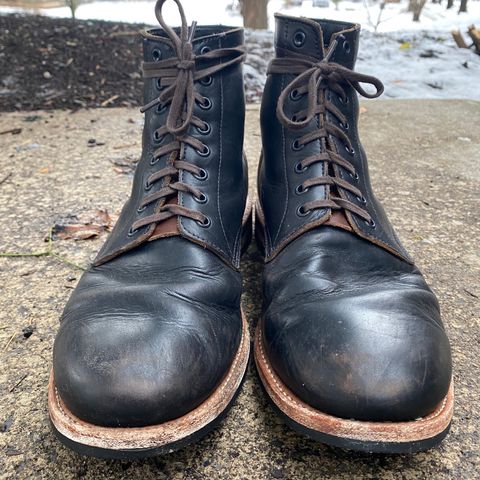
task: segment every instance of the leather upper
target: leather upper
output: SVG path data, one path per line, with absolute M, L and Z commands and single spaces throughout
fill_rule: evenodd
M 190 172 L 179 170 L 180 182 L 198 187 L 204 195 L 201 202 L 190 193 L 178 192 L 177 204 L 201 212 L 211 221 L 203 226 L 188 218 L 177 218 L 177 232 L 165 238 L 151 239 L 155 224 L 132 232 L 132 224 L 141 217 L 154 213 L 155 203 L 139 208 L 146 195 L 163 187 L 160 181 L 147 188 L 145 181 L 152 173 L 166 167 L 168 154 L 151 162 L 154 152 L 162 142 L 172 142 L 172 138 L 155 139 L 153 132 L 165 124 L 169 104 L 148 110 L 145 116 L 142 156 L 135 172 L 132 191 L 113 230 L 92 266 L 85 272 L 65 308 L 54 346 L 53 363 L 55 385 L 67 408 L 84 421 L 108 427 L 137 427 L 157 424 L 180 417 L 194 409 L 210 396 L 227 373 L 237 352 L 242 333 L 240 302 L 242 284 L 239 270 L 242 224 L 247 194 L 247 170 L 243 156 L 244 102 L 242 67 L 238 63 L 194 83 L 194 90 L 209 100 L 195 106 L 194 114 L 209 126 L 202 130 L 190 124 L 188 134 L 200 139 L 208 148 L 208 155 L 202 155 L 191 146 L 182 144 L 181 160 L 200 167 L 205 174 L 198 178 Z M 243 30 L 226 27 L 197 27 L 193 45 L 194 55 L 209 49 L 236 47 L 243 44 Z M 144 45 L 144 59 L 149 62 L 173 56 L 172 44 L 161 29 L 148 32 Z M 145 103 L 158 96 L 161 87 L 155 78 L 145 78 Z
M 320 185 L 298 194 L 296 189 L 305 179 L 325 175 L 327 164 L 317 163 L 298 173 L 296 166 L 300 160 L 321 151 L 320 141 L 311 142 L 300 149 L 295 148 L 295 139 L 318 128 L 318 116 L 302 129 L 289 130 L 279 122 L 276 113 L 277 102 L 281 92 L 296 76 L 287 74 L 270 74 L 267 80 L 262 100 L 261 117 L 263 155 L 259 171 L 259 196 L 263 213 L 267 220 L 265 240 L 267 260 L 271 259 L 287 244 L 305 231 L 323 223 L 332 215 L 329 209 L 313 210 L 304 216 L 298 214 L 299 207 L 310 200 L 327 198 L 328 187 Z M 346 215 L 350 224 L 357 234 L 407 260 L 411 260 L 395 233 L 381 205 L 374 195 L 371 187 L 366 156 L 358 136 L 357 121 L 359 113 L 358 97 L 354 89 L 346 84 L 344 88 L 348 99 L 345 104 L 332 90 L 327 92 L 332 103 L 346 115 L 348 128 L 347 132 L 355 153 L 349 153 L 338 139 L 332 138 L 339 153 L 355 167 L 358 177 L 354 177 L 339 166 L 339 176 L 362 191 L 365 202 L 351 193 L 343 193 L 349 200 L 366 209 L 375 222 L 374 227 L 346 211 Z M 298 53 L 321 59 L 332 34 L 342 34 L 346 39 L 339 43 L 330 60 L 353 69 L 358 47 L 359 26 L 342 22 L 320 21 L 276 15 L 276 55 L 282 57 Z M 307 105 L 307 95 L 300 98 L 289 98 L 286 107 L 287 115 L 292 116 Z M 295 37 L 301 33 L 305 35 L 305 43 L 299 47 L 295 46 Z M 327 112 L 329 120 L 343 129 L 336 117 Z
M 428 414 L 441 402 L 448 390 L 452 374 L 450 346 L 442 324 L 437 300 L 417 268 L 380 248 L 341 229 L 323 226 L 306 233 L 290 244 L 272 261 L 265 265 L 264 286 L 263 338 L 267 355 L 275 370 L 285 384 L 302 400 L 321 411 L 338 417 L 377 421 L 394 421 L 411 420 Z
M 242 330 L 240 311 L 241 274 L 230 268 L 213 253 L 181 237 L 172 237 L 147 243 L 102 265 L 93 267 L 83 276 L 65 308 L 54 346 L 53 362 L 55 383 L 61 397 L 71 411 L 81 419 L 94 424 L 115 427 L 128 427 L 158 424 L 179 417 L 195 408 L 210 395 L 226 373 L 238 349 Z
M 207 133 L 202 133 L 195 126 L 191 125 L 188 134 L 199 139 L 209 147 L 209 155 L 203 156 L 189 145 L 184 148 L 183 159 L 205 170 L 207 178 L 197 178 L 189 172 L 182 172 L 179 179 L 202 190 L 208 200 L 201 204 L 191 195 L 179 192 L 178 204 L 200 212 L 215 220 L 207 227 L 201 226 L 192 219 L 178 218 L 178 229 L 183 236 L 210 249 L 235 268 L 239 266 L 241 248 L 240 244 L 241 224 L 248 192 L 247 175 L 247 165 L 243 158 L 243 140 L 245 108 L 242 67 L 239 63 L 212 76 L 211 83 L 199 81 L 195 83 L 195 90 L 208 99 L 210 106 L 206 109 L 196 103 L 194 113 L 211 127 Z M 102 263 L 148 239 L 154 232 L 154 226 L 142 228 L 132 234 L 130 228 L 135 221 L 152 214 L 155 208 L 155 202 L 138 212 L 138 207 L 145 195 L 154 193 L 162 187 L 160 182 L 146 188 L 146 178 L 166 165 L 168 154 L 151 165 L 152 153 L 161 145 L 169 141 L 170 135 L 165 135 L 161 141 L 156 141 L 152 133 L 166 122 L 168 108 L 154 108 L 146 111 L 143 135 L 143 149 L 141 159 L 136 169 L 131 196 L 125 205 L 114 230 L 95 259 L 96 264 Z M 243 30 L 221 26 L 209 27 L 197 26 L 193 45 L 194 54 L 199 54 L 207 49 L 229 48 L 243 45 Z M 149 32 L 150 36 L 144 40 L 144 60 L 152 62 L 156 58 L 167 59 L 174 55 L 173 46 L 160 28 Z M 160 94 L 157 78 L 146 78 L 144 82 L 144 98 L 145 104 Z
M 295 167 L 303 159 L 323 151 L 320 141 L 312 141 L 300 149 L 294 147 L 295 138 L 319 128 L 319 115 L 302 129 L 287 128 L 277 119 L 276 111 L 279 95 L 296 75 L 274 73 L 268 76 L 262 103 L 261 116 L 263 155 L 259 169 L 259 197 L 263 224 L 266 262 L 263 279 L 264 304 L 261 328 L 265 352 L 273 368 L 284 384 L 303 401 L 322 412 L 338 417 L 369 421 L 400 421 L 416 419 L 432 412 L 445 396 L 450 384 L 452 372 L 450 346 L 442 323 L 437 299 L 399 241 L 381 206 L 372 192 L 365 153 L 358 137 L 357 122 L 359 106 L 355 90 L 347 83 L 341 84 L 347 95 L 346 102 L 327 86 L 325 95 L 347 118 L 347 127 L 327 110 L 327 119 L 345 132 L 353 146 L 353 152 L 346 150 L 340 140 L 332 136 L 337 152 L 353 166 L 357 175 L 352 175 L 339 164 L 315 163 L 300 172 Z M 276 43 L 277 58 L 301 53 L 321 60 L 333 38 L 341 39 L 329 60 L 351 69 L 354 65 L 359 39 L 359 26 L 340 22 L 277 16 Z M 335 193 L 363 207 L 374 220 L 369 224 L 348 210 L 335 211 L 347 222 L 336 222 L 341 228 L 325 225 L 333 213 L 330 208 L 315 209 L 303 215 L 299 207 L 309 201 L 326 199 L 331 192 L 328 185 L 317 185 L 299 193 L 297 186 L 308 178 L 332 175 L 332 169 L 341 179 L 355 185 L 364 196 L 358 199 L 347 190 Z M 284 111 L 289 117 L 306 108 L 307 97 L 288 98 Z

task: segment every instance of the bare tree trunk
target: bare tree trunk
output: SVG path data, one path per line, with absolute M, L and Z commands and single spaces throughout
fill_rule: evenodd
M 66 0 L 66 3 L 69 8 L 70 8 L 72 20 L 76 18 L 76 10 L 78 6 L 78 0 Z
M 248 28 L 257 29 L 268 29 L 268 19 L 267 8 L 268 0 L 242 0 L 242 11 L 244 19 L 244 26 Z
M 454 4 L 454 0 L 447 0 L 447 9 L 448 9 L 452 8 Z
M 458 13 L 463 13 L 467 12 L 467 0 L 461 0 L 459 11 Z
M 419 22 L 420 20 L 420 15 L 426 3 L 426 0 L 416 0 L 415 3 L 413 14 L 413 21 L 415 22 Z
M 408 5 L 408 12 L 413 12 L 415 7 L 416 1 L 417 0 L 409 0 Z

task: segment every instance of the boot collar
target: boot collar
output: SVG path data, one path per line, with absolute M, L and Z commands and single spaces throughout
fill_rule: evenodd
M 302 54 L 321 61 L 326 53 L 328 46 L 333 39 L 342 36 L 330 60 L 351 69 L 354 68 L 359 43 L 360 25 L 356 24 L 325 19 L 310 19 L 302 17 L 293 17 L 281 14 L 275 14 L 276 23 L 275 46 L 278 57 Z

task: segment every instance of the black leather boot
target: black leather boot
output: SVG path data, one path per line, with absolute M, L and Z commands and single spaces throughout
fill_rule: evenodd
M 233 401 L 243 379 L 249 355 L 248 331 L 240 306 L 242 282 L 239 266 L 241 250 L 248 238 L 248 230 L 243 229 L 247 199 L 247 167 L 242 153 L 245 109 L 242 70 L 244 50 L 242 29 L 219 26 L 187 26 L 184 13 L 179 1 L 175 0 L 181 15 L 182 28 L 172 29 L 162 19 L 163 0 L 158 0 L 155 11 L 162 28 L 144 32 L 145 120 L 142 156 L 135 174 L 131 196 L 124 207 L 117 224 L 93 264 L 83 276 L 65 308 L 53 351 L 53 371 L 49 388 L 49 412 L 55 430 L 61 441 L 82 453 L 115 458 L 146 456 L 173 450 L 201 437 L 221 419 Z
M 276 20 L 276 58 L 271 62 L 261 110 L 263 156 L 259 170 L 259 202 L 256 231 L 265 253 L 264 288 L 264 310 L 255 341 L 255 357 L 260 376 L 270 397 L 291 426 L 315 439 L 337 446 L 374 452 L 410 452 L 426 449 L 440 442 L 449 430 L 453 406 L 453 395 L 450 346 L 442 324 L 437 300 L 399 241 L 382 208 L 372 192 L 365 153 L 358 139 L 357 122 L 359 106 L 357 96 L 377 97 L 384 89 L 379 80 L 354 71 L 360 26 L 341 22 L 279 16 Z M 361 87 L 362 83 L 372 85 L 375 91 L 372 95 Z

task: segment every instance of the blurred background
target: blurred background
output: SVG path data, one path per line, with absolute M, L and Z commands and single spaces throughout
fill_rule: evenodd
M 260 102 L 268 63 L 273 53 L 274 12 L 317 18 L 337 19 L 361 24 L 363 32 L 356 70 L 377 76 L 385 83 L 385 98 L 463 98 L 480 100 L 480 0 L 205 0 L 182 0 L 189 21 L 196 20 L 201 24 L 226 24 L 247 27 L 246 38 L 249 55 L 245 67 L 247 102 Z M 0 111 L 64 108 L 137 106 L 141 101 L 140 44 L 137 34 L 139 28 L 155 24 L 154 1 L 122 0 L 0 0 Z M 174 3 L 167 2 L 164 13 L 168 23 L 177 24 L 179 20 Z

